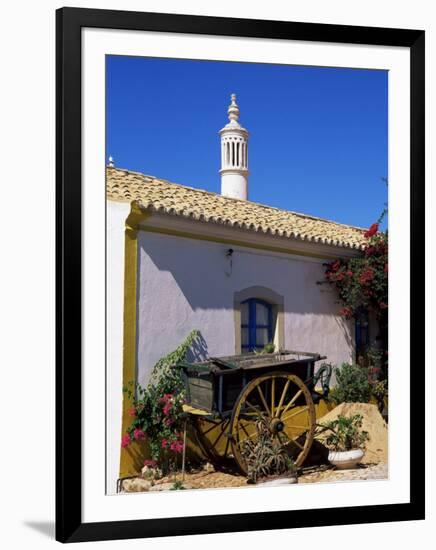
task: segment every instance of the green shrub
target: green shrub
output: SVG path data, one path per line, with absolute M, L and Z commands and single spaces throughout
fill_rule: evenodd
M 344 402 L 357 402 L 366 403 L 370 401 L 371 395 L 371 386 L 368 380 L 368 374 L 366 369 L 355 364 L 343 363 L 341 367 L 334 370 L 336 377 L 336 386 L 331 390 L 330 395 L 331 400 L 338 404 Z
M 372 394 L 377 402 L 377 406 L 381 414 L 383 411 L 386 397 L 388 396 L 388 382 L 385 378 L 385 380 L 379 380 L 372 384 Z

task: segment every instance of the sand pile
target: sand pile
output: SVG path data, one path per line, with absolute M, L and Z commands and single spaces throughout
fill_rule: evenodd
M 366 451 L 362 463 L 372 463 L 387 462 L 388 456 L 388 427 L 375 405 L 366 403 L 342 403 L 327 414 L 316 420 L 318 424 L 334 420 L 340 415 L 345 416 L 353 416 L 359 413 L 363 418 L 361 429 L 368 432 L 370 439 L 366 444 Z M 326 435 L 322 434 L 318 437 L 321 441 Z

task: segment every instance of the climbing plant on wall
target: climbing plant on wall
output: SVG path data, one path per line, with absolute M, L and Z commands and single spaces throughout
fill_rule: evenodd
M 340 314 L 347 318 L 355 317 L 363 309 L 373 312 L 379 320 L 384 316 L 388 307 L 388 233 L 379 231 L 379 224 L 375 222 L 364 234 L 367 240 L 363 252 L 359 257 L 348 259 L 338 259 L 325 265 L 325 280 L 335 288 L 338 294 L 341 305 Z
M 367 351 L 370 362 L 374 363 L 369 355 L 377 353 L 381 356 L 377 361 L 377 366 L 382 367 L 386 376 L 388 352 L 387 348 L 388 333 L 387 329 L 388 313 L 388 231 L 380 231 L 380 224 L 387 212 L 386 207 L 377 222 L 373 224 L 364 232 L 365 244 L 359 256 L 348 259 L 338 259 L 325 264 L 325 279 L 321 283 L 326 283 L 334 287 L 338 295 L 340 307 L 339 313 L 347 319 L 358 318 L 363 313 L 372 314 L 377 319 L 379 331 L 377 338 L 377 347 L 370 347 Z

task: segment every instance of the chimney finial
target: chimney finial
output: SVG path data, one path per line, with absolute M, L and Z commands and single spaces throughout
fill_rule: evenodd
M 109 167 L 113 167 L 115 166 L 114 164 L 114 160 L 112 156 L 109 156 L 109 157 L 108 161 L 109 159 L 108 165 Z
M 231 103 L 228 108 L 228 117 L 230 121 L 230 123 L 237 124 L 238 124 L 239 116 L 240 113 L 239 108 L 236 102 L 236 94 L 232 92 L 231 97 Z

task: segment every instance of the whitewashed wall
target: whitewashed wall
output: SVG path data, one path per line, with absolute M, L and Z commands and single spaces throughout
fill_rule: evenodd
M 192 329 L 199 329 L 206 342 L 209 354 L 215 356 L 235 354 L 234 293 L 250 286 L 264 286 L 284 297 L 284 310 L 285 348 L 317 352 L 328 356 L 328 361 L 337 364 L 352 359 L 352 334 L 351 325 L 336 314 L 339 307 L 335 300 L 335 294 L 324 285 L 320 286 L 315 283 L 323 278 L 322 260 L 256 250 L 251 248 L 233 247 L 232 269 L 226 255 L 229 245 L 140 231 L 138 237 L 139 253 L 138 312 L 138 380 L 142 385 L 147 381 L 151 369 L 159 358 L 176 348 Z
M 124 303 L 124 266 L 125 244 L 125 221 L 130 211 L 130 204 L 107 201 L 107 223 L 106 227 L 107 235 L 107 268 L 106 272 L 107 282 L 107 314 L 106 318 L 107 328 L 107 420 L 106 424 L 107 446 L 106 486 L 109 493 L 114 493 L 116 489 L 116 481 L 119 476 L 122 411 L 123 363 L 123 325 Z

